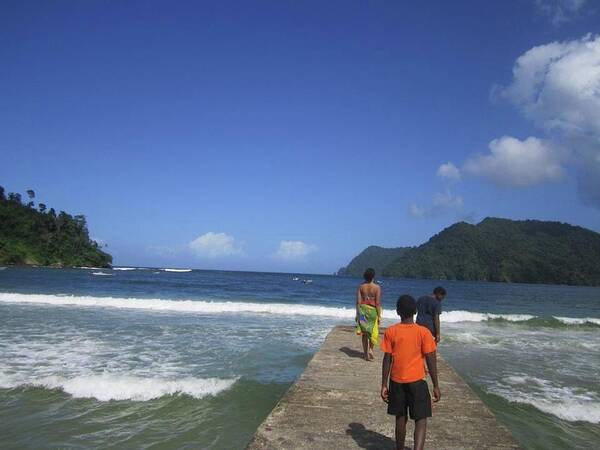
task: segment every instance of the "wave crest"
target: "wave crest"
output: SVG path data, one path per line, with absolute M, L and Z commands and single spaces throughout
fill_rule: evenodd
M 553 415 L 563 420 L 571 422 L 587 422 L 595 424 L 600 423 L 600 405 L 594 393 L 578 391 L 569 387 L 557 386 L 551 381 L 525 375 L 513 375 L 505 378 L 504 383 L 498 383 L 488 389 L 489 392 L 498 395 L 511 402 L 530 405 L 547 414 Z
M 197 399 L 218 394 L 229 389 L 238 379 L 199 378 L 188 377 L 179 379 L 147 378 L 129 375 L 100 374 L 102 375 L 77 376 L 72 378 L 66 378 L 58 376 L 51 376 L 30 380 L 16 380 L 6 376 L 0 377 L 0 387 L 7 388 L 30 387 L 40 387 L 48 389 L 58 389 L 76 398 L 93 398 L 100 401 L 121 400 L 146 401 L 169 395 L 187 395 Z
M 261 303 L 226 301 L 149 299 L 58 295 L 5 293 L 0 293 L 0 302 L 13 303 L 43 304 L 56 306 L 101 307 L 158 311 L 183 312 L 205 314 L 238 313 L 269 314 L 275 315 L 325 317 L 340 319 L 355 319 L 355 308 L 337 307 L 303 304 L 269 303 Z M 504 322 L 519 323 L 534 326 L 559 327 L 573 326 L 600 327 L 600 318 L 543 317 L 521 314 L 497 314 L 473 312 L 461 310 L 442 312 L 441 321 L 445 323 L 476 322 Z M 396 312 L 388 309 L 383 311 L 383 318 L 388 319 L 398 319 Z

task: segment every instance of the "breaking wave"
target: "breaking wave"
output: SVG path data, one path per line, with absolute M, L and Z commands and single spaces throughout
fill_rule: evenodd
M 43 304 L 56 306 L 101 307 L 158 311 L 165 311 L 209 314 L 232 313 L 246 313 L 297 316 L 311 316 L 328 317 L 340 319 L 353 319 L 355 315 L 355 308 L 323 306 L 304 304 L 270 303 L 262 303 L 210 300 L 180 300 L 79 296 L 35 294 L 0 293 L 0 302 L 11 303 Z M 447 323 L 473 322 L 510 323 L 517 323 L 531 326 L 550 327 L 581 327 L 600 328 L 600 318 L 543 317 L 519 314 L 495 314 L 464 311 L 445 311 L 441 316 L 441 321 Z M 384 310 L 383 318 L 388 319 L 398 319 L 394 310 Z
M 600 402 L 593 393 L 556 385 L 551 381 L 524 375 L 522 376 L 510 376 L 505 378 L 502 384 L 498 383 L 489 388 L 488 392 L 498 395 L 511 402 L 530 405 L 545 413 L 553 415 L 561 419 L 571 422 L 583 421 L 596 424 L 600 423 Z
M 84 376 L 76 376 L 72 378 L 66 378 L 59 376 L 51 376 L 35 379 L 24 379 L 18 380 L 10 376 L 0 374 L 0 387 L 7 389 L 34 387 L 60 390 L 76 398 L 93 398 L 100 401 L 121 400 L 146 401 L 169 395 L 187 395 L 197 399 L 209 396 L 214 396 L 228 389 L 235 383 L 237 379 L 200 378 L 191 377 L 178 379 L 150 378 L 128 375 L 105 374 Z

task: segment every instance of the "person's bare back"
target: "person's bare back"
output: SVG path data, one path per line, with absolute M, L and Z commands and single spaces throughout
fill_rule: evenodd
M 368 283 L 366 282 L 361 284 L 359 288 L 362 300 L 376 300 L 380 298 L 381 290 L 380 286 L 372 282 Z

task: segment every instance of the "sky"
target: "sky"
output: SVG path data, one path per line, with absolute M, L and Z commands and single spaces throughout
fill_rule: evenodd
M 561 221 L 600 231 L 600 5 L 592 0 L 422 1 L 177 1 L 5 1 L 0 2 L 0 184 L 8 191 L 36 190 L 36 202 L 87 217 L 91 237 L 106 246 L 116 265 L 320 273 L 332 273 L 370 244 L 390 247 L 419 245 L 456 221 L 478 222 L 487 216 Z

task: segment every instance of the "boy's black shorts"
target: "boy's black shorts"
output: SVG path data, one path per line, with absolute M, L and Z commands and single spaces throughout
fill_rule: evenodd
M 414 420 L 418 420 L 432 416 L 431 398 L 426 380 L 421 380 L 410 383 L 397 383 L 391 380 L 389 383 L 388 408 L 388 414 L 398 416 L 407 416 L 407 409 L 410 413 L 410 418 Z

